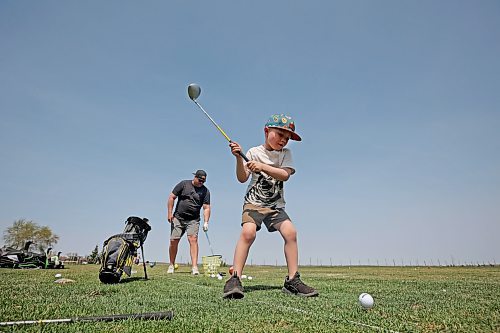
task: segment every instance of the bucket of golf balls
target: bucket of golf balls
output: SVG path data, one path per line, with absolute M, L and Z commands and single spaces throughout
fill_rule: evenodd
M 204 273 L 205 276 L 209 276 L 213 274 L 217 275 L 219 269 L 221 265 L 222 260 L 222 256 L 220 255 L 214 255 L 210 256 L 203 256 L 202 258 L 202 262 Z

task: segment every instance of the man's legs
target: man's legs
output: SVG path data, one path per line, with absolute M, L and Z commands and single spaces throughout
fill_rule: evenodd
M 167 273 L 174 273 L 174 268 L 176 257 L 178 252 L 178 248 L 179 242 L 185 231 L 185 228 L 180 221 L 176 218 L 174 218 L 171 224 L 171 231 L 170 240 L 169 253 L 170 265 Z
M 176 257 L 178 250 L 178 246 L 180 239 L 181 238 L 176 238 L 178 239 L 170 239 L 169 254 L 170 259 L 170 263 L 169 267 L 167 271 L 167 274 L 173 274 L 175 269 L 175 263 Z
M 200 221 L 199 219 L 195 220 L 191 220 L 186 222 L 186 230 L 188 241 L 190 245 L 190 253 L 192 265 L 192 275 L 198 275 L 199 273 L 197 265 L 198 263 L 198 255 L 199 251 L 198 242 L 198 237 Z
M 198 253 L 199 249 L 198 244 L 198 239 L 197 235 L 189 235 L 187 236 L 190 246 L 190 253 L 192 265 L 192 270 L 194 274 L 195 271 L 198 272 L 197 264 L 198 260 Z
M 178 250 L 178 246 L 180 239 L 171 239 L 170 242 L 169 250 L 170 264 L 173 265 L 175 264 L 176 257 Z

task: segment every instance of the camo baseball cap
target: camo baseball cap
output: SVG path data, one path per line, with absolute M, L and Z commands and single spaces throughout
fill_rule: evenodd
M 265 126 L 265 127 L 272 128 L 278 128 L 283 129 L 290 132 L 291 134 L 291 139 L 296 141 L 300 141 L 302 140 L 300 136 L 296 133 L 295 132 L 295 124 L 293 118 L 287 115 L 283 114 L 273 114 L 268 120 Z

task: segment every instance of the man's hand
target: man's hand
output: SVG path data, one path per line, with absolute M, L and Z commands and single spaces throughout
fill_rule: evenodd
M 207 232 L 209 227 L 208 226 L 208 222 L 205 222 L 203 226 L 203 231 L 206 232 Z
M 173 222 L 173 218 L 174 218 L 173 214 L 168 214 L 167 219 L 169 223 L 172 223 Z

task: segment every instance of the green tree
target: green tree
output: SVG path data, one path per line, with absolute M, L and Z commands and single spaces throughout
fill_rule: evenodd
M 34 238 L 34 242 L 38 244 L 40 248 L 44 249 L 50 247 L 58 242 L 59 238 L 59 236 L 55 235 L 52 231 L 48 226 L 41 226 L 35 233 Z
M 4 235 L 3 237 L 6 244 L 16 248 L 22 248 L 27 241 L 32 241 L 39 246 L 42 251 L 44 248 L 49 247 L 57 243 L 60 237 L 53 233 L 51 229 L 47 226 L 41 226 L 31 220 L 21 219 L 14 221 L 13 225 L 9 227 L 4 231 Z
M 93 264 L 98 263 L 99 259 L 98 246 L 97 244 L 96 246 L 92 252 L 88 257 L 88 262 Z

